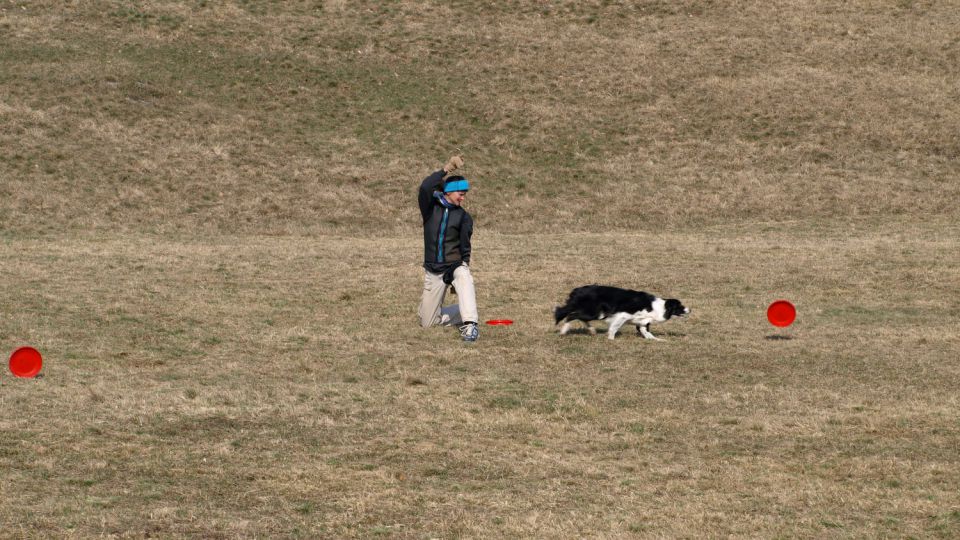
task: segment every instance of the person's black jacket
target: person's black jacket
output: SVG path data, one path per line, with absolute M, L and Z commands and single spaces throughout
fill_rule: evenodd
M 443 196 L 441 192 L 445 171 L 439 170 L 425 178 L 419 189 L 418 200 L 424 226 L 424 268 L 430 272 L 442 274 L 461 264 L 469 264 L 471 252 L 470 238 L 473 231 L 473 219 L 461 206 L 447 205 L 439 199 Z

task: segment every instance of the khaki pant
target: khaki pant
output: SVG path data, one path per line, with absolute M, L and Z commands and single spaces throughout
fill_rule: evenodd
M 462 265 L 453 272 L 453 284 L 460 303 L 442 307 L 447 287 L 443 280 L 443 275 L 425 271 L 424 286 L 419 311 L 420 325 L 425 328 L 438 324 L 446 326 L 459 325 L 465 322 L 479 322 L 472 273 L 467 265 Z

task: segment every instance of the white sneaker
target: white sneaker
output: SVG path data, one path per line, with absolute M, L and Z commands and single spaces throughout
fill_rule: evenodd
M 476 342 L 479 336 L 479 331 L 478 327 L 476 323 L 467 323 L 459 327 L 462 339 L 466 342 Z

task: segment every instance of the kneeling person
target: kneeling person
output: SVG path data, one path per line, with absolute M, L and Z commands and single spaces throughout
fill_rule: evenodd
M 477 323 L 478 317 L 474 285 L 469 266 L 471 251 L 470 239 L 473 231 L 473 219 L 462 207 L 470 183 L 462 176 L 447 176 L 463 165 L 462 157 L 454 156 L 440 169 L 424 179 L 419 189 L 418 200 L 424 227 L 424 286 L 419 311 L 421 326 L 425 328 L 434 325 L 458 325 L 464 341 L 477 341 L 479 333 Z M 453 285 L 460 303 L 442 308 L 448 284 Z

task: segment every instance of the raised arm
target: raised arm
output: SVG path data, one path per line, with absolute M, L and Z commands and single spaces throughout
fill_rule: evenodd
M 464 162 L 462 156 L 456 155 L 449 159 L 442 169 L 431 174 L 424 179 L 419 189 L 418 198 L 419 205 L 423 219 L 427 220 L 432 202 L 433 193 L 440 190 L 445 176 L 463 166 Z

